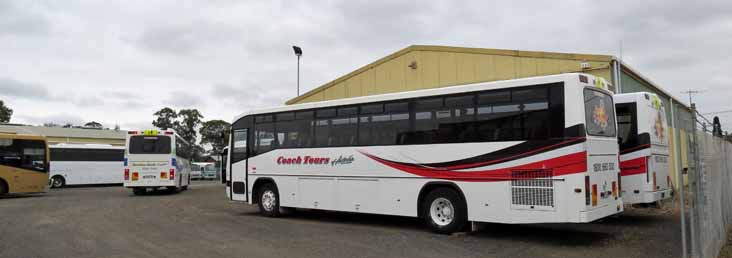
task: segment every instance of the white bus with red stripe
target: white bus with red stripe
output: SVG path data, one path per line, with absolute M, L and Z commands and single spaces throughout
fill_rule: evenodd
M 606 81 L 588 74 L 564 74 L 558 75 L 456 86 L 292 105 L 246 112 L 233 120 L 227 174 L 227 196 L 230 200 L 259 205 L 261 213 L 268 216 L 278 216 L 282 207 L 422 217 L 434 231 L 444 233 L 462 230 L 468 222 L 531 223 L 584 223 L 622 212 L 622 200 L 619 195 L 619 170 L 614 105 Z
M 618 139 L 620 146 L 620 159 L 622 191 L 623 201 L 628 204 L 645 203 L 653 203 L 670 197 L 671 189 L 671 179 L 669 173 L 669 150 L 668 137 L 666 133 L 667 119 L 663 103 L 656 94 L 644 92 L 620 94 L 614 96 L 618 121 Z
M 190 184 L 191 165 L 189 158 L 194 148 L 173 131 L 144 130 L 146 131 L 129 131 L 127 136 L 124 163 L 124 187 L 132 189 L 135 195 L 145 194 L 149 190 L 156 190 L 160 188 L 164 188 L 172 192 L 176 192 L 187 189 Z

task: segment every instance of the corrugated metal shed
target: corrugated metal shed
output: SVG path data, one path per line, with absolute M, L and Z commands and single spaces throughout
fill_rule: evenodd
M 443 87 L 471 83 L 512 79 L 572 72 L 582 72 L 602 77 L 613 84 L 612 90 L 624 93 L 644 91 L 656 93 L 664 100 L 668 117 L 672 149 L 673 174 L 688 165 L 688 141 L 691 122 L 691 111 L 688 106 L 614 56 L 608 55 L 583 54 L 459 47 L 439 46 L 413 45 L 375 61 L 286 102 L 286 104 L 295 104 L 421 89 Z

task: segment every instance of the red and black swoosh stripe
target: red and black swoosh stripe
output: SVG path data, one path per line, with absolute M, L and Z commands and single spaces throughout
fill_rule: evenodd
M 431 163 L 408 163 L 393 161 L 390 162 L 403 165 L 409 165 L 422 167 L 426 167 L 438 170 L 450 170 L 467 169 L 503 163 L 530 156 L 539 154 L 561 148 L 580 143 L 585 142 L 586 138 L 582 137 L 575 138 L 540 140 L 533 140 L 524 142 L 488 153 L 463 159 L 445 162 Z
M 516 179 L 513 174 L 518 171 L 528 171 L 532 170 L 543 171 L 550 171 L 551 176 L 559 176 L 584 172 L 587 170 L 587 155 L 586 151 L 583 151 L 566 155 L 507 168 L 473 171 L 460 171 L 437 169 L 415 165 L 396 162 L 383 159 L 367 153 L 362 153 L 372 159 L 380 163 L 398 170 L 422 177 L 460 181 L 481 182 L 485 182 L 506 181 Z M 546 177 L 545 173 L 528 174 L 522 173 L 520 179 L 525 180 L 534 177 Z
M 380 163 L 398 170 L 423 177 L 463 181 L 502 181 L 514 179 L 513 172 L 524 170 L 550 170 L 553 177 L 587 171 L 587 155 L 586 151 L 579 152 L 511 167 L 476 171 L 456 171 L 460 170 L 498 164 L 534 155 L 584 142 L 584 137 L 568 139 L 539 141 L 529 141 L 492 152 L 469 158 L 446 162 L 436 163 L 410 163 L 387 160 L 365 152 L 359 151 L 364 155 Z M 526 179 L 525 175 L 522 179 Z

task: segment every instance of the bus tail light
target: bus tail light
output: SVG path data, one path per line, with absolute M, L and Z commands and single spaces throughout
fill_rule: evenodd
M 128 131 L 128 134 L 133 135 L 138 134 L 138 131 Z
M 597 184 L 593 184 L 592 187 L 591 193 L 592 201 L 592 206 L 597 206 L 598 202 L 598 195 L 597 188 Z
M 621 197 L 622 197 L 622 178 L 619 172 L 618 177 L 618 196 Z
M 589 202 L 591 201 L 590 194 L 590 180 L 589 176 L 585 176 L 585 194 L 586 204 L 588 207 L 591 203 Z
M 617 199 L 618 198 L 617 191 L 617 185 L 616 181 L 613 181 L 612 184 L 612 195 L 614 199 Z
M 173 168 L 171 168 L 169 172 L 169 176 L 170 174 L 169 178 L 170 180 L 174 180 L 175 178 L 175 169 Z
M 167 131 L 163 133 L 166 135 L 171 135 L 175 134 L 171 131 Z
M 124 170 L 124 180 L 127 181 L 129 180 L 129 175 L 130 177 L 129 171 L 128 167 L 127 169 L 126 167 Z
M 167 173 L 164 171 L 160 173 L 160 178 L 163 179 L 167 178 Z
M 652 173 L 653 187 L 653 191 L 656 191 L 657 189 L 657 183 L 656 172 L 654 172 Z
M 132 175 L 132 181 L 137 181 L 139 178 L 139 173 L 137 172 L 133 172 Z

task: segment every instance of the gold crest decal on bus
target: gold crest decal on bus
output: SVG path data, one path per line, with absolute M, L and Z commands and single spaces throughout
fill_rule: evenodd
M 607 114 L 606 108 L 603 102 L 598 103 L 600 104 L 594 106 L 593 114 L 592 119 L 593 123 L 603 129 L 603 130 L 607 128 L 609 118 Z
M 158 131 L 156 130 L 144 130 L 143 135 L 157 135 L 158 133 Z
M 654 131 L 655 135 L 660 139 L 663 139 L 664 137 L 664 133 L 665 129 L 662 122 L 662 114 L 659 109 L 659 111 L 656 117 L 654 127 L 655 130 Z

